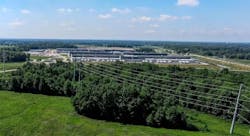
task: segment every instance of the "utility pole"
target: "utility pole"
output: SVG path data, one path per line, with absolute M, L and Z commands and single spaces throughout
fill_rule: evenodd
M 78 71 L 79 69 L 78 74 L 78 82 L 80 82 L 81 78 L 80 66 L 79 68 L 78 66 Z
M 76 73 L 76 63 L 74 57 L 73 59 L 74 70 L 73 77 L 73 81 L 75 81 Z
M 78 68 L 79 72 L 77 73 L 79 74 L 78 81 L 80 86 L 78 91 L 82 89 L 81 80 L 81 76 L 80 65 Z
M 4 79 L 5 71 L 5 52 L 3 47 L 2 52 L 2 57 L 3 61 L 2 59 L 3 63 L 3 77 Z
M 243 86 L 243 84 L 241 84 L 240 87 L 238 94 L 237 101 L 236 102 L 235 109 L 233 117 L 231 126 L 230 130 L 230 134 L 232 135 L 234 131 L 235 123 L 238 112 L 239 101 L 240 99 L 241 93 Z

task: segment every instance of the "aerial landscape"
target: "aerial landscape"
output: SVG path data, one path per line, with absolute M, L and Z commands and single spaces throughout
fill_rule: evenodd
M 222 0 L 218 1 L 204 0 L 149 0 L 141 1 L 123 0 L 119 1 L 115 0 L 106 1 L 96 0 L 57 0 L 53 1 L 47 0 L 0 0 L 0 7 L 0 136 L 231 136 L 250 136 L 250 15 L 250 1 L 244 0 Z

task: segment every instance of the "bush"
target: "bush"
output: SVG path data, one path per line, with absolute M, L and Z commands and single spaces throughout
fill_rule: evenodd
M 85 79 L 84 86 L 83 90 L 77 92 L 75 97 L 73 99 L 73 104 L 78 113 L 93 118 L 120 122 L 124 123 L 135 124 L 140 124 L 147 125 L 155 127 L 160 127 L 180 129 L 188 129 L 188 127 L 185 114 L 176 107 L 173 102 L 169 99 L 164 100 L 164 98 L 160 99 L 158 98 L 162 96 L 155 92 L 156 93 L 151 92 L 148 88 L 144 88 L 138 85 L 131 85 L 125 82 L 121 83 L 108 78 L 102 78 L 91 75 Z

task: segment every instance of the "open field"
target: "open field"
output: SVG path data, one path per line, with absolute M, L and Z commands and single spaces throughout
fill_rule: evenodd
M 250 65 L 247 65 L 239 62 L 224 60 L 210 57 L 204 56 L 193 54 L 190 55 L 195 56 L 193 57 L 197 58 L 203 62 L 205 62 L 211 65 L 215 66 L 219 68 L 226 67 L 224 68 L 228 68 L 233 71 L 250 71 Z
M 47 59 L 51 57 L 42 56 L 32 55 L 30 56 L 30 60 L 39 60 L 39 61 L 43 59 Z
M 192 111 L 188 111 L 188 114 L 192 114 L 193 118 L 189 120 L 194 124 L 197 125 L 201 128 L 207 128 L 206 130 L 198 132 L 193 132 L 181 130 L 174 130 L 159 128 L 153 128 L 144 126 L 126 125 L 122 124 L 96 120 L 77 115 L 73 107 L 69 98 L 52 96 L 37 95 L 31 94 L 23 94 L 4 91 L 0 91 L 0 101 L 1 99 L 0 108 L 0 135 L 8 136 L 9 135 L 17 135 L 21 136 L 26 135 L 35 135 L 39 136 L 46 135 L 53 135 L 57 136 L 70 135 L 86 135 L 90 136 L 93 135 L 104 136 L 117 135 L 146 136 L 150 135 L 163 136 L 227 136 L 230 126 L 230 121 L 226 121 L 221 119 L 217 119 L 216 117 Z M 236 136 L 248 136 L 249 126 L 236 124 Z
M 230 61 L 243 64 L 250 65 L 250 60 L 238 59 L 228 59 L 226 60 Z
M 13 63 L 5 63 L 5 70 L 17 69 L 17 68 L 22 66 L 25 62 L 15 62 Z M 3 67 L 3 63 L 0 63 L 0 71 L 2 71 Z

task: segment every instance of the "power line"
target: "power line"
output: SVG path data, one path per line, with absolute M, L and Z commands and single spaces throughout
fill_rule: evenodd
M 198 103 L 197 103 L 198 101 L 201 102 L 201 101 L 189 98 L 185 97 L 177 96 L 179 95 L 172 94 L 168 92 L 163 92 L 159 91 L 159 93 L 164 93 L 171 96 L 181 97 L 182 98 L 192 100 L 196 102 L 189 102 L 179 99 L 177 100 L 185 103 L 192 104 L 198 106 L 200 106 L 204 108 L 204 107 L 207 108 L 218 110 L 225 112 L 227 112 L 228 114 L 229 110 L 227 110 L 219 108 L 206 105 Z M 122 82 L 124 80 L 114 79 L 115 80 Z M 103 75 L 105 74 L 101 75 L 102 76 L 110 77 L 110 74 L 109 76 L 107 75 Z M 89 72 L 95 73 L 96 72 L 90 71 L 87 72 L 85 72 L 89 74 Z M 228 106 L 225 108 L 233 109 L 232 107 L 228 107 Z M 131 81 L 128 82 L 132 82 L 134 85 L 138 85 L 136 84 Z M 152 91 L 156 91 L 151 89 L 150 89 Z M 219 105 L 221 106 L 225 107 L 223 105 Z M 101 73 L 97 73 L 95 74 L 99 74 Z
M 179 101 L 183 101 L 184 103 L 188 101 L 188 100 L 192 100 L 191 103 L 192 101 L 194 105 L 198 105 L 202 107 L 205 107 L 207 108 L 208 105 L 206 105 L 204 106 L 204 102 L 196 99 L 196 100 L 191 98 L 180 96 L 181 95 L 172 94 L 170 93 L 174 90 L 170 90 L 166 92 L 161 92 L 161 91 L 158 93 L 163 93 L 168 95 L 175 96 L 177 97 Z M 102 73 L 102 76 L 107 77 L 112 77 L 116 79 L 116 80 L 121 79 L 123 79 L 119 81 L 125 82 L 124 81 L 124 79 L 125 78 L 121 78 L 122 76 L 121 74 L 117 76 L 121 76 L 119 77 L 117 77 L 113 75 L 112 76 L 110 75 L 111 74 L 107 75 L 107 71 L 105 68 L 103 71 L 103 68 L 101 72 L 98 70 L 100 73 L 98 74 Z M 144 83 L 146 82 L 142 81 L 142 83 L 137 81 L 137 79 L 131 78 L 135 80 L 132 81 L 127 79 L 126 78 L 127 82 L 131 82 L 135 84 L 135 85 L 142 84 L 142 85 L 144 84 L 151 87 L 156 88 L 163 90 L 162 88 L 159 88 L 151 85 L 151 86 Z M 224 110 L 228 113 L 228 112 L 230 113 L 229 109 L 232 109 L 232 107 L 225 106 L 221 106 L 221 105 L 215 103 L 214 105 L 219 105 L 217 106 L 228 108 L 228 110 Z M 212 108 L 216 108 L 218 110 L 222 111 L 225 109 L 214 107 Z M 242 117 L 240 116 L 241 118 L 245 119 L 242 115 Z M 182 98 L 186 100 L 179 99 Z M 90 71 L 93 72 L 93 69 Z M 117 73 L 115 74 L 120 74 L 118 73 Z M 246 121 L 248 121 L 247 118 Z M 139 81 L 141 81 L 140 79 Z M 152 90 L 151 88 L 150 90 Z M 190 102 L 189 103 L 190 105 Z M 238 110 L 238 107 L 237 108 Z
M 229 110 L 225 110 L 220 108 L 214 107 L 213 107 L 206 105 L 198 103 L 196 103 L 198 101 L 190 98 L 192 100 L 196 102 L 194 104 L 193 102 L 189 102 L 179 99 L 178 100 L 184 103 L 192 104 L 198 106 L 200 106 L 204 108 L 204 107 L 213 109 L 218 110 L 220 110 L 228 113 L 229 112 L 231 114 Z M 112 77 L 114 76 L 106 75 L 102 73 L 102 76 L 107 77 Z M 93 71 L 93 70 L 89 72 L 91 72 L 99 75 L 100 73 L 93 72 Z M 168 93 L 169 92 L 165 92 L 165 93 L 166 93 L 173 96 L 173 95 L 176 96 L 176 95 Z M 119 81 L 124 82 L 124 80 L 115 79 Z M 89 74 L 91 73 L 87 72 L 85 73 Z M 183 99 L 188 99 L 186 97 Z M 142 83 L 140 84 L 144 84 L 146 83 Z M 160 93 L 164 93 L 164 92 L 160 92 Z M 249 121 L 245 119 L 245 120 L 249 122 Z M 138 84 L 133 83 L 136 85 Z M 150 90 L 152 90 L 151 88 Z M 154 89 L 153 91 L 155 91 Z
M 105 66 L 110 68 L 113 69 L 118 70 L 117 68 L 112 68 L 112 66 L 108 65 L 101 65 L 105 67 Z M 170 82 L 179 83 L 180 85 L 180 82 L 167 80 L 166 79 L 161 81 L 165 81 Z M 241 95 L 244 97 L 249 100 L 250 100 L 250 98 L 244 95 Z M 230 93 L 237 95 L 237 93 L 235 92 L 230 91 L 232 92 Z M 235 99 L 227 97 L 226 98 L 235 100 L 237 99 L 233 98 Z M 186 85 L 193 86 L 193 84 L 189 84 L 185 83 L 188 84 Z M 240 101 L 250 102 L 250 101 L 242 100 Z M 206 87 L 208 89 L 212 89 L 207 87 Z M 220 89 L 215 89 L 218 90 L 222 90 Z M 224 98 L 226 97 L 224 96 L 223 96 Z M 119 69 L 119 71 L 120 70 L 122 69 Z M 129 71 L 124 71 L 127 72 Z M 216 88 L 211 88 L 214 89 Z M 223 89 L 222 91 L 224 91 Z
M 203 85 L 213 86 L 216 87 L 220 87 L 220 85 L 214 85 L 198 82 L 192 82 L 190 83 L 195 83 Z M 233 89 L 235 88 L 228 87 L 224 87 L 222 88 L 236 91 L 238 91 Z M 178 74 L 174 73 L 172 73 L 164 71 L 165 72 L 171 75 L 180 76 Z M 207 77 L 199 77 L 203 79 L 206 78 L 208 79 L 212 77 L 205 76 Z M 220 81 L 221 83 L 221 80 L 215 79 L 214 78 L 211 80 L 216 81 Z M 186 76 L 180 75 L 183 77 L 190 78 L 190 76 Z M 156 75 L 156 76 L 164 78 L 165 77 L 163 77 L 160 75 Z M 181 81 L 191 82 L 184 79 Z M 229 83 L 237 85 L 236 84 L 236 83 L 228 82 Z M 151 75 L 153 74 L 145 73 L 147 74 Z M 192 77 L 196 77 L 194 76 L 192 75 Z M 142 72 L 144 73 L 146 72 Z
M 243 97 L 249 100 L 250 100 L 250 98 L 249 97 L 244 95 L 243 93 L 242 96 Z M 250 101 L 240 100 L 242 101 L 250 103 Z
M 163 77 L 160 78 L 164 78 L 162 79 L 160 79 L 156 77 L 154 77 L 158 75 L 148 74 L 149 76 L 149 78 L 157 79 L 158 80 L 170 82 L 174 83 L 180 83 L 178 84 L 183 83 L 180 81 L 184 81 L 179 79 L 179 82 L 178 81 L 174 81 L 168 80 L 164 79 L 165 78 Z M 213 88 L 204 86 L 197 86 L 204 89 L 215 89 L 217 88 Z M 189 84 L 191 83 L 195 83 L 197 82 L 193 82 L 187 81 L 190 82 L 185 84 L 187 85 L 192 86 L 195 84 Z M 106 65 L 108 67 L 112 69 L 116 69 L 116 70 L 119 68 L 113 68 L 112 66 Z M 174 80 L 177 78 L 167 78 L 170 79 L 174 79 Z M 139 71 L 136 71 L 138 75 L 139 73 L 140 75 Z M 231 93 L 235 94 L 237 93 L 233 92 Z M 118 70 L 123 70 L 121 68 Z M 133 70 L 131 71 L 135 72 L 135 70 Z M 220 90 L 222 89 L 218 89 L 216 90 Z M 146 73 L 144 72 L 143 72 L 141 73 Z M 210 84 L 209 84 L 210 86 L 212 85 Z M 102 66 L 104 66 L 103 64 Z M 127 70 L 126 72 L 128 72 Z M 146 76 L 145 74 L 144 76 Z
M 249 102 L 250 101 L 242 100 L 241 101 Z M 232 98 L 230 99 L 237 100 Z M 228 97 L 226 98 L 230 98 L 230 97 Z M 117 74 L 116 72 L 115 74 Z M 187 89 L 186 91 L 188 91 Z M 198 93 L 200 93 L 199 91 Z M 117 70 L 117 69 L 116 68 L 116 70 Z M 110 71 L 109 70 L 109 72 L 110 72 Z M 114 72 L 113 71 L 113 73 L 114 73 Z M 129 78 L 130 78 L 130 77 L 129 76 Z M 168 87 L 169 87 L 169 86 L 168 85 Z M 183 88 L 183 90 L 184 90 L 184 89 Z M 196 92 L 197 92 L 197 91 L 196 90 Z M 224 97 L 225 97 L 225 96 L 224 95 Z
M 199 86 L 197 87 L 207 88 L 211 89 L 211 88 L 212 86 L 215 87 L 221 87 L 221 86 L 209 84 L 198 82 L 191 82 L 187 80 L 183 79 L 173 78 L 171 78 L 179 81 L 183 81 L 189 83 L 194 83 L 202 85 L 205 85 L 205 86 Z M 131 71 L 139 73 L 140 72 L 144 74 L 148 74 L 147 75 L 155 77 L 156 76 L 162 78 L 162 80 L 166 80 L 166 77 L 163 77 L 159 75 L 150 74 L 145 72 L 143 72 L 136 70 L 131 69 Z M 238 91 L 234 89 L 235 88 L 223 87 L 224 89 L 228 89 L 234 91 Z M 169 74 L 173 74 L 179 76 L 179 75 L 173 73 L 169 73 Z M 211 86 L 211 87 L 206 87 L 206 84 L 207 86 Z M 238 93 L 232 92 L 236 94 Z M 105 65 L 104 63 L 103 65 Z M 128 70 L 130 70 L 129 68 Z M 168 79 L 167 81 L 169 81 Z M 173 80 L 172 82 L 174 82 Z M 120 68 L 121 70 L 121 67 Z M 169 77 L 168 78 L 169 80 Z
M 153 77 L 156 76 L 163 78 L 163 80 L 171 82 L 175 82 L 176 84 L 176 81 L 171 81 L 167 80 L 163 77 L 159 75 L 157 75 L 146 73 L 147 74 L 151 77 L 152 75 Z M 236 95 L 239 93 L 234 92 L 235 90 L 233 88 L 226 87 L 222 87 L 225 89 L 234 90 L 234 91 L 231 91 L 231 93 Z M 222 86 L 208 84 L 200 83 L 198 84 L 200 84 L 211 86 L 220 87 Z M 142 72 L 137 70 L 128 69 L 126 70 L 131 70 L 131 71 L 139 73 L 139 72 L 144 73 L 146 72 Z M 179 81 L 184 81 L 192 83 L 198 83 L 196 82 L 192 82 L 182 79 L 184 80 L 179 79 Z M 204 86 L 206 87 L 202 86 L 197 86 L 196 84 L 196 87 L 200 87 L 206 89 L 204 88 L 210 89 L 211 89 L 211 88 Z M 244 95 L 243 93 L 242 96 L 250 101 L 250 98 L 249 97 Z M 224 91 L 225 90 L 219 89 L 217 87 L 217 91 L 218 90 Z M 188 84 L 186 85 L 192 86 L 192 84 Z M 246 86 L 244 85 L 244 87 L 248 87 Z M 174 74 L 172 73 L 171 73 L 169 74 Z M 244 90 L 246 93 L 245 89 Z M 236 92 L 237 91 L 239 90 L 236 90 Z M 107 64 L 106 66 L 108 66 Z
M 248 86 L 244 86 L 245 90 L 244 92 L 249 92 L 250 94 L 250 88 Z
M 250 109 L 249 109 L 245 106 L 244 105 L 239 103 L 240 107 L 242 107 L 242 108 L 246 110 L 244 111 L 250 112 Z
M 250 121 L 240 114 L 238 114 L 239 117 L 249 124 L 250 124 Z
M 225 101 L 225 100 L 220 99 L 216 98 L 212 98 L 201 95 L 194 95 L 196 94 L 181 92 L 187 95 L 193 95 L 191 96 L 201 97 L 209 99 L 211 99 L 219 101 Z M 165 89 L 160 88 L 161 90 L 165 90 L 163 89 L 168 90 L 174 91 L 170 89 L 166 89 L 164 88 Z M 226 101 L 227 102 L 232 104 L 234 102 L 230 101 Z M 160 89 L 158 88 L 160 87 L 156 86 L 158 87 L 154 86 L 153 87 Z M 110 72 L 110 71 L 107 73 L 113 73 L 114 75 L 114 72 Z M 127 76 L 127 75 L 123 75 L 129 78 L 132 78 Z M 133 78 L 133 81 L 135 81 L 137 80 Z M 100 72 L 99 69 L 98 71 Z M 223 104 L 222 107 L 224 106 Z M 246 110 L 241 110 L 244 111 Z M 102 72 L 104 72 L 103 70 Z M 152 87 L 152 85 L 150 86 Z
M 220 81 L 226 82 L 233 85 L 237 85 L 239 83 L 232 83 L 236 81 L 229 80 L 224 78 L 217 79 L 211 78 L 213 77 L 209 77 L 205 76 L 207 77 L 203 76 L 200 76 L 192 74 L 192 77 L 201 78 L 206 78 L 218 81 L 222 82 Z M 167 72 L 169 71 L 163 71 L 169 74 L 176 75 L 178 74 Z M 184 76 L 182 77 L 190 78 L 190 76 Z M 129 63 L 123 63 L 126 64 L 131 64 Z M 216 74 L 218 74 L 217 72 Z
M 201 94 L 208 95 L 214 97 L 218 97 L 218 95 L 213 94 L 205 93 L 198 91 L 193 90 L 191 91 L 196 92 Z M 219 96 L 226 99 L 236 100 L 237 99 L 229 97 L 223 96 Z M 226 102 L 230 102 L 232 101 L 222 100 Z M 109 68 L 113 69 L 117 70 L 118 69 L 112 68 L 109 66 Z M 189 90 L 182 89 L 182 90 L 189 91 Z M 124 72 L 128 73 L 128 71 L 126 71 Z M 163 85 L 161 86 L 165 86 L 167 85 Z M 214 98 L 212 99 L 216 99 L 217 98 Z M 180 83 L 179 81 L 178 83 Z M 167 87 L 169 87 L 168 85 Z M 173 89 L 172 87 L 171 89 Z M 106 66 L 106 68 L 107 68 L 107 67 Z M 109 72 L 110 72 L 110 71 L 109 70 Z M 148 82 L 149 82 L 149 81 L 148 80 Z M 152 82 L 151 81 L 151 83 L 152 83 Z M 217 99 L 217 100 L 218 100 L 219 99 Z M 220 98 L 220 100 L 221 100 L 221 99 Z
M 164 89 L 156 86 L 150 85 L 149 85 L 145 83 L 134 82 L 135 80 L 132 81 L 127 79 L 126 80 L 131 82 L 134 83 L 139 84 L 143 84 L 150 87 L 156 88 L 161 90 L 170 91 L 169 94 L 170 95 L 186 99 L 192 100 L 197 102 L 201 102 L 204 103 L 204 101 L 202 101 L 195 99 L 190 98 L 181 96 L 180 95 L 172 94 L 170 92 L 174 93 L 175 91 L 168 89 Z M 232 109 L 235 109 L 233 108 L 228 106 L 222 105 L 215 103 L 213 103 L 213 105 L 217 105 L 221 107 Z M 124 80 L 124 78 L 120 77 L 114 77 L 114 75 L 110 75 L 108 76 L 106 75 L 107 77 L 111 76 L 109 77 L 119 78 Z M 108 71 L 104 72 L 106 73 Z M 106 74 L 102 73 L 104 75 Z M 98 72 L 100 72 L 99 70 Z M 185 94 L 187 94 L 186 92 Z M 190 93 L 189 95 L 191 95 Z M 93 69 L 92 70 L 93 72 Z

